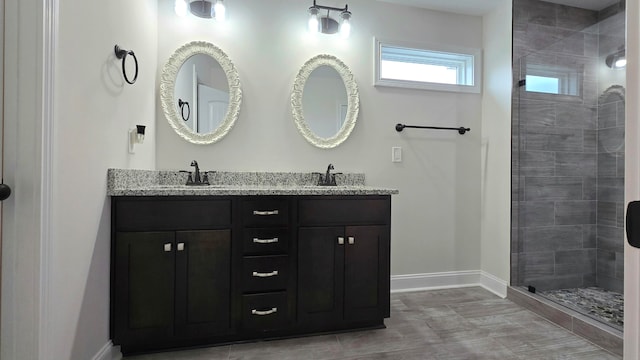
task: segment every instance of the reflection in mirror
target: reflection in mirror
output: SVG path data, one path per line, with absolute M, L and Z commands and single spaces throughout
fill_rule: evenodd
M 216 142 L 226 135 L 232 127 L 238 118 L 242 95 L 239 77 L 234 65 L 224 52 L 212 44 L 206 42 L 196 41 L 187 44 L 176 50 L 167 62 L 163 70 L 160 88 L 160 95 L 163 109 L 168 121 L 176 133 L 188 141 L 198 144 L 207 144 Z
M 185 125 L 193 131 L 202 134 L 210 133 L 220 126 L 226 114 L 229 101 L 229 89 L 225 73 L 219 63 L 209 56 L 202 54 L 197 54 L 187 59 L 181 67 L 176 78 L 174 100 L 177 105 L 180 100 L 185 101 L 194 109 L 193 114 L 186 119 Z
M 331 55 L 318 55 L 305 63 L 296 77 L 291 97 L 292 112 L 296 126 L 306 140 L 315 146 L 322 148 L 332 148 L 337 146 L 347 139 L 355 125 L 359 110 L 359 97 L 357 85 L 350 70 L 342 61 Z
M 334 136 L 339 132 L 343 125 L 348 105 L 348 100 L 345 86 L 338 72 L 334 68 L 324 65 L 316 68 L 309 76 L 304 87 L 302 104 L 304 109 L 304 117 L 311 131 L 321 138 L 330 138 Z

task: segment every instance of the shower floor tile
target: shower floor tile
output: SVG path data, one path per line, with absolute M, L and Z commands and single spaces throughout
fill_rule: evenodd
M 595 287 L 589 287 L 587 288 L 578 288 L 538 291 L 538 294 L 543 296 L 551 300 L 566 306 L 581 313 L 588 315 L 598 320 L 612 325 L 617 328 L 622 329 L 623 325 L 623 294 L 618 293 Z

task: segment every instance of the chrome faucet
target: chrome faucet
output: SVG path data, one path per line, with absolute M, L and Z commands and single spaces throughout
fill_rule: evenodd
M 334 166 L 331 164 L 329 164 L 323 178 L 323 174 L 316 172 L 312 173 L 318 175 L 318 180 L 317 185 L 320 186 L 335 186 L 337 185 L 335 175 L 341 173 L 336 173 L 332 174 L 330 170 L 334 170 Z
M 198 184 L 202 183 L 201 178 L 201 176 L 199 166 L 196 160 L 193 160 L 190 165 L 195 167 L 195 171 L 194 180 L 193 179 L 194 184 Z
M 330 171 L 333 170 L 334 170 L 334 166 L 331 164 L 329 164 L 327 168 L 324 180 L 326 185 L 331 185 L 331 176 Z M 333 182 L 335 185 L 335 175 L 333 178 Z
M 187 180 L 185 185 L 210 185 L 209 180 L 209 172 L 207 171 L 201 172 L 197 161 L 193 160 L 190 165 L 195 167 L 195 172 L 192 177 L 192 171 L 179 171 L 182 173 L 188 173 Z

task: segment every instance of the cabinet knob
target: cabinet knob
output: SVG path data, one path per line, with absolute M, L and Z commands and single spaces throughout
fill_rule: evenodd
M 185 247 L 185 244 L 183 243 L 178 243 L 177 246 L 177 251 L 183 251 Z
M 355 238 L 350 236 L 349 238 L 348 236 L 348 242 L 351 246 L 352 245 L 355 243 Z
M 253 241 L 254 243 L 263 244 L 277 243 L 279 240 L 279 238 L 275 237 L 276 238 L 269 239 L 265 239 L 253 238 Z
M 164 244 L 164 251 L 166 252 L 170 252 L 172 249 L 172 245 L 171 243 L 168 243 Z
M 272 309 L 264 311 L 261 311 L 256 309 L 252 309 L 251 313 L 254 315 L 263 316 L 273 314 L 277 312 L 277 307 L 273 307 Z
M 338 237 L 338 243 L 339 245 L 343 245 L 344 243 L 344 237 Z

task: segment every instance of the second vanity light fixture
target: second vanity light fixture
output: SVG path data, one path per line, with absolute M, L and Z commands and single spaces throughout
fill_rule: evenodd
M 314 0 L 313 5 L 308 9 L 309 15 L 308 28 L 311 33 L 316 33 L 320 32 L 326 34 L 334 34 L 339 32 L 341 36 L 345 38 L 349 36 L 351 29 L 351 13 L 348 9 L 348 4 L 344 8 L 340 8 L 318 5 L 315 0 Z M 331 11 L 340 12 L 340 23 L 329 15 Z M 321 10 L 326 10 L 326 14 L 321 14 Z
M 183 17 L 187 15 L 187 11 L 191 12 L 194 15 L 203 18 L 213 18 L 217 21 L 221 22 L 225 20 L 226 16 L 226 8 L 223 0 L 175 0 L 174 10 L 178 16 Z

